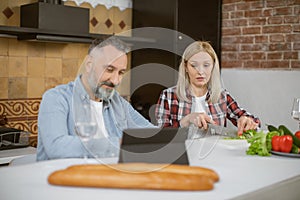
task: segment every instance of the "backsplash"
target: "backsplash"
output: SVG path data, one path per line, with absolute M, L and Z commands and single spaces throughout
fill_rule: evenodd
M 8 122 L 7 126 L 32 132 L 33 138 L 32 145 L 36 145 L 37 127 L 37 117 L 39 105 L 42 96 L 45 91 L 57 85 L 67 83 L 76 77 L 79 68 L 87 53 L 89 44 L 71 43 L 59 43 L 37 42 L 20 41 L 15 38 L 0 37 L 0 115 L 6 115 Z M 121 11 L 118 7 L 112 7 L 108 10 L 103 4 L 93 7 L 88 3 L 82 3 L 79 7 L 90 8 L 90 24 L 89 22 L 90 33 L 109 34 L 117 33 L 131 29 L 131 7 Z M 0 0 L 0 25 L 11 26 L 20 26 L 20 6 L 26 4 L 37 2 L 37 0 Z M 77 6 L 75 2 L 71 1 L 65 1 L 64 6 Z M 129 90 L 125 86 L 125 91 Z
M 46 90 L 59 84 L 66 83 L 74 79 L 77 74 L 78 69 L 84 58 L 88 49 L 89 44 L 61 43 L 53 43 L 35 42 L 19 41 L 14 38 L 0 38 L 0 79 L 1 83 L 0 90 L 0 99 L 36 98 L 40 98 Z M 122 11 L 117 7 L 113 7 L 108 10 L 105 6 L 99 5 L 94 8 L 89 3 L 83 3 L 79 6 L 90 9 L 90 33 L 111 34 L 121 32 L 131 28 L 131 9 L 126 9 Z M 6 0 L 1 0 L 0 5 L 0 25 L 16 26 L 20 26 L 20 5 L 33 3 L 37 0 L 20 0 L 16 1 Z M 68 1 L 63 4 L 69 6 L 78 6 L 72 1 Z
M 37 144 L 37 135 L 38 131 L 37 120 L 38 112 L 41 99 L 39 98 L 28 98 L 24 99 L 18 99 L 14 100 L 6 99 L 0 99 L 0 116 L 6 117 L 4 118 L 7 119 L 5 126 L 14 128 L 30 132 L 31 133 L 30 142 L 31 146 L 36 146 Z

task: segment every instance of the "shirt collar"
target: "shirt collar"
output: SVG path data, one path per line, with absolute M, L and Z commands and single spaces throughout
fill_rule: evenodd
M 186 92 L 187 98 L 191 100 L 193 97 L 189 88 L 186 88 Z M 209 97 L 210 99 L 211 92 L 209 88 L 208 91 L 206 95 L 205 101 L 208 101 Z

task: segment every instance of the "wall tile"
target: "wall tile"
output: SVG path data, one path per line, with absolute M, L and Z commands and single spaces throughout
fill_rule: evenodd
M 46 57 L 51 57 L 62 58 L 62 51 L 64 47 L 65 46 L 68 44 L 61 44 L 51 43 L 47 43 L 46 45 L 46 49 L 45 51 Z
M 131 27 L 132 23 L 132 9 L 125 9 L 124 11 L 120 11 L 118 8 L 114 7 L 113 12 L 114 10 L 114 31 L 115 33 L 119 33 L 127 30 Z M 123 28 L 121 27 L 120 26 L 121 21 L 122 22 L 126 25 Z
M 8 44 L 9 44 L 7 39 L 3 38 L 0 38 L 0 55 L 2 55 L 7 56 L 8 54 Z
M 108 28 L 105 24 L 106 20 L 110 19 L 113 23 L 113 9 L 107 10 L 105 6 L 101 5 L 98 5 L 97 7 L 93 9 L 93 12 L 90 18 L 91 20 L 94 16 L 96 18 L 98 22 L 96 26 L 94 28 L 90 23 L 90 29 L 91 33 L 112 34 L 113 32 L 113 25 L 109 27 Z
M 9 75 L 8 70 L 8 57 L 6 56 L 0 56 L 0 77 L 4 77 L 8 78 Z
M 27 47 L 27 55 L 30 57 L 45 57 L 45 46 L 46 44 L 42 42 L 28 42 Z
M 0 76 L 1 80 L 6 78 L 6 87 L 3 83 L 0 89 L 5 91 L 1 92 L 1 98 L 24 98 L 35 97 L 40 94 L 39 98 L 45 90 L 60 84 L 69 82 L 74 80 L 78 73 L 78 70 L 84 60 L 88 50 L 89 44 L 59 43 L 50 43 L 36 42 L 20 41 L 14 38 L 0 38 Z M 131 9 L 122 11 L 115 7 L 108 9 L 104 6 L 100 5 L 93 9 L 89 3 L 84 3 L 79 6 L 90 9 L 90 18 L 95 17 L 98 22 L 95 27 L 91 27 L 91 23 L 89 24 L 91 32 L 102 34 L 111 34 L 121 31 L 118 24 L 123 20 L 126 25 L 123 30 L 131 27 Z M 20 6 L 36 2 L 38 0 L 0 0 L 0 12 L 8 7 L 13 10 L 13 14 L 8 20 L 1 12 L 0 15 L 0 25 L 20 26 Z M 77 6 L 75 2 L 69 1 L 64 3 L 67 6 Z M 113 25 L 109 27 L 104 23 L 109 19 Z
M 51 88 L 53 88 L 58 85 L 62 84 L 62 78 L 60 77 L 46 77 L 45 80 L 45 91 Z
M 3 25 L 8 25 L 7 19 L 1 12 L 0 17 L 0 24 Z M 1 1 L 0 0 L 0 2 L 1 2 Z M 5 8 L 4 7 L 4 9 L 5 9 Z M 3 10 L 3 9 L 2 8 L 2 10 Z
M 88 53 L 88 49 L 90 45 L 88 44 L 81 44 L 80 46 L 79 44 L 78 53 L 79 55 L 79 59 L 83 61 L 85 57 Z
M 14 14 L 8 19 L 8 22 L 9 26 L 20 26 L 20 8 L 17 4 L 16 6 L 11 6 L 11 8 Z
M 77 66 L 78 62 L 78 59 L 64 59 L 62 65 L 62 74 L 63 78 L 70 78 L 75 79 L 79 67 Z
M 93 13 L 94 14 L 93 17 L 97 18 L 98 22 L 100 22 L 104 23 L 109 17 L 109 10 L 106 9 L 106 7 L 102 5 L 98 5 L 94 10 Z
M 69 77 L 67 78 L 63 78 L 62 84 L 66 84 L 70 82 L 75 80 L 75 78 Z
M 64 47 L 62 50 L 62 57 L 65 58 L 78 58 L 79 51 L 78 50 L 78 45 L 76 44 L 69 44 L 65 46 Z
M 43 78 L 45 73 L 45 60 L 44 58 L 36 57 L 28 57 L 28 61 L 27 72 L 28 77 L 38 77 Z
M 10 99 L 27 98 L 27 78 L 25 77 L 15 77 L 11 78 L 11 76 L 8 80 L 8 98 Z
M 77 6 L 76 2 L 72 1 L 64 1 L 64 5 L 67 6 L 73 6 L 77 7 Z
M 104 24 L 106 23 L 99 23 L 94 29 L 94 33 L 108 34 L 112 34 L 114 33 L 114 29 L 113 26 L 110 26 L 109 28 Z
M 62 76 L 62 60 L 57 58 L 47 58 L 46 60 L 45 73 L 45 77 L 54 77 L 61 78 Z
M 1 0 L 0 3 L 0 9 L 1 13 L 6 7 L 8 7 L 9 0 Z M 1 15 L 3 15 L 2 12 Z
M 8 67 L 9 77 L 26 77 L 27 75 L 27 57 L 23 57 L 17 56 L 19 57 L 11 56 L 10 56 L 8 60 L 8 64 L 9 68 Z
M 9 39 L 9 50 L 8 52 L 9 56 L 27 56 L 27 42 L 23 41 L 19 41 L 15 39 Z
M 0 88 L 0 99 L 7 99 L 8 97 L 8 78 L 6 77 L 0 77 L 0 83 L 1 81 Z
M 44 78 L 28 78 L 27 85 L 27 98 L 32 98 L 41 97 L 44 92 L 45 88 L 44 83 Z
M 30 3 L 37 2 L 37 0 L 8 0 L 8 5 L 11 6 L 20 6 L 24 4 L 29 4 Z

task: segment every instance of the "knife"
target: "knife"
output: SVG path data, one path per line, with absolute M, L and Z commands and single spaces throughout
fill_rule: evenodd
M 230 128 L 222 126 L 209 123 L 208 126 L 208 128 L 206 129 L 201 128 L 201 129 L 195 126 L 192 126 L 191 130 L 190 128 L 191 134 L 191 138 L 201 138 L 206 136 L 219 135 L 221 136 L 234 138 L 238 136 L 237 129 L 238 128 Z
M 208 133 L 211 135 L 219 135 L 228 137 L 232 137 L 233 138 L 238 136 L 237 129 L 238 128 L 230 128 L 218 125 L 212 124 L 208 124 Z

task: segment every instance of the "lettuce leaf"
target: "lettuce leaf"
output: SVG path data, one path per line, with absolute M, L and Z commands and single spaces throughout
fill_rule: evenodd
M 264 133 L 263 131 L 255 132 L 257 131 L 252 131 L 253 136 L 252 137 L 247 139 L 247 141 L 250 145 L 246 152 L 247 155 L 254 155 L 265 156 L 269 156 L 271 155 L 270 152 L 272 148 L 272 142 L 271 144 L 272 138 L 272 137 L 279 134 L 277 131 L 271 131 L 273 132 Z

